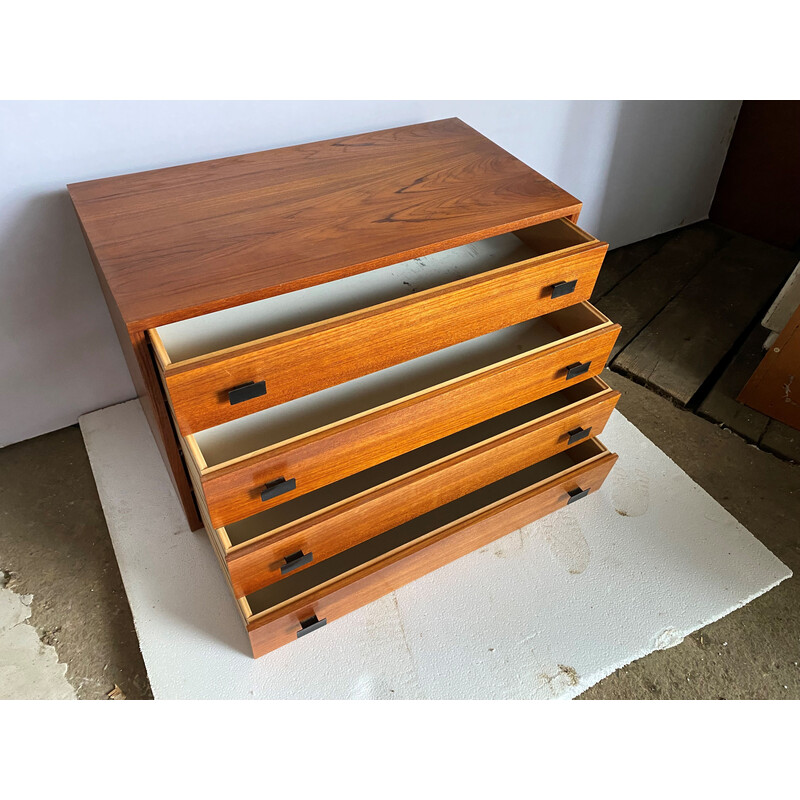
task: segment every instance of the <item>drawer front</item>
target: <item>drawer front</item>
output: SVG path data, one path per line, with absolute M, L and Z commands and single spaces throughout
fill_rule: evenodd
M 596 375 L 603 369 L 620 327 L 615 324 L 524 356 L 393 404 L 344 421 L 282 445 L 201 471 L 202 488 L 213 525 L 221 527 L 400 455 L 561 389 L 568 380 L 576 382 Z M 295 481 L 295 489 L 265 502 L 261 496 L 264 486 L 281 478 Z M 568 366 L 579 363 L 589 366 L 568 379 Z
M 536 487 L 534 487 L 461 522 L 447 527 L 422 540 L 348 574 L 277 609 L 251 619 L 248 629 L 254 656 L 258 657 L 294 640 L 305 622 L 312 636 L 319 635 L 308 622 L 314 618 L 329 623 L 468 553 L 473 551 L 567 504 L 570 497 L 567 493 L 578 488 L 592 492 L 602 484 L 616 459 L 616 455 L 608 453 Z
M 608 245 L 596 242 L 568 255 L 525 262 L 335 318 L 220 352 L 161 368 L 179 429 L 183 435 L 208 428 L 377 371 L 457 343 L 589 299 Z M 558 286 L 576 282 L 570 292 L 560 295 Z
M 620 395 L 606 387 L 602 393 L 560 412 L 515 428 L 505 433 L 378 486 L 364 493 L 284 527 L 275 535 L 266 534 L 232 549 L 227 554 L 227 565 L 234 591 L 238 597 L 250 594 L 281 579 L 286 574 L 304 569 L 439 506 L 564 450 L 589 435 L 594 436 L 602 431 Z

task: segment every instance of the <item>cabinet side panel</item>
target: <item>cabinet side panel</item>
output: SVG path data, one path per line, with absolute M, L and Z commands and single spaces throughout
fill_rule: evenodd
M 168 412 L 160 383 L 144 332 L 129 333 L 97 262 L 95 254 L 81 223 L 81 229 L 104 296 L 129 370 L 139 399 L 159 450 L 166 465 L 185 512 L 191 530 L 198 530 L 203 527 L 194 498 L 173 425 Z

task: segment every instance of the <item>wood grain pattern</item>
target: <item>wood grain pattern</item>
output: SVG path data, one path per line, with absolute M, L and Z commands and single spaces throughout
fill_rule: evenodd
M 595 491 L 599 488 L 616 460 L 616 455 L 606 452 L 574 468 L 491 506 L 483 511 L 453 523 L 319 588 L 277 608 L 254 616 L 247 625 L 254 657 L 258 657 L 296 639 L 296 632 L 300 627 L 300 621 L 314 615 L 331 623 L 338 618 L 523 526 L 565 505 L 567 498 L 566 492 L 578 486 Z
M 689 281 L 620 353 L 614 362 L 614 368 L 657 388 L 685 406 L 691 402 L 707 378 L 733 347 L 741 331 L 746 329 L 751 321 L 763 314 L 765 307 L 797 263 L 797 256 L 746 237 L 734 237 L 722 246 Z
M 698 408 L 696 414 L 730 429 L 752 443 L 759 443 L 770 422 L 769 417 L 748 407 L 741 402 L 737 401 L 737 397 L 758 366 L 764 355 L 763 345 L 766 334 L 764 328 L 757 324 L 752 329 L 734 357 L 712 387 Z
M 654 255 L 645 259 L 609 293 L 596 303 L 597 307 L 621 326 L 622 330 L 612 353 L 612 359 L 636 337 L 703 267 L 713 255 L 721 249 L 730 238 L 730 233 L 706 221 L 683 229 L 666 240 Z
M 534 350 L 530 354 L 506 360 L 487 368 L 296 438 L 202 471 L 202 486 L 214 526 L 220 527 L 276 505 L 497 415 L 564 388 L 568 363 L 591 361 L 589 370 L 573 382 L 595 376 L 602 371 L 620 328 L 607 322 L 602 326 L 576 338 Z M 296 479 L 297 489 L 265 503 L 259 498 L 263 485 L 280 477 Z
M 604 260 L 603 268 L 595 284 L 591 300 L 596 306 L 598 300 L 614 289 L 614 287 L 622 281 L 643 263 L 658 252 L 663 244 L 669 240 L 671 233 L 664 233 L 627 245 L 609 250 Z
M 140 330 L 388 265 L 552 219 L 577 215 L 580 202 L 456 118 L 354 136 L 69 185 L 69 193 L 127 329 Z
M 742 390 L 738 398 L 740 402 L 796 429 L 800 430 L 800 305 L 794 313 L 773 345 L 766 353 L 753 374 Z
M 601 433 L 620 395 L 598 380 L 602 391 L 559 412 L 549 414 L 453 454 L 432 464 L 377 486 L 357 496 L 228 550 L 226 560 L 234 592 L 239 596 L 250 594 L 281 579 L 280 568 L 286 556 L 299 551 L 313 553 L 315 564 L 391 528 L 568 448 L 568 431 L 579 427 L 590 428 L 592 437 Z
M 89 254 L 97 274 L 121 348 L 145 416 L 152 431 L 158 448 L 183 507 L 190 529 L 194 531 L 204 527 L 199 514 L 170 414 L 167 409 L 158 373 L 148 346 L 147 338 L 144 332 L 131 333 L 127 330 L 113 296 L 98 265 L 91 242 L 83 231 Z
M 536 258 L 342 316 L 167 367 L 163 373 L 180 430 L 184 435 L 218 425 L 472 338 L 586 300 L 590 295 L 608 245 L 596 242 L 571 249 L 570 254 Z M 266 380 L 267 394 L 236 405 L 229 404 L 228 391 L 238 385 Z M 578 280 L 574 292 L 556 299 L 550 297 L 553 283 Z

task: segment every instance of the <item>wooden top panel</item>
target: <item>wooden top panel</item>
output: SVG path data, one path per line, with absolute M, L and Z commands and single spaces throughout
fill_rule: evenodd
M 73 184 L 68 189 L 95 258 L 130 331 L 138 330 L 329 281 L 580 211 L 579 201 L 456 118 L 227 158 Z

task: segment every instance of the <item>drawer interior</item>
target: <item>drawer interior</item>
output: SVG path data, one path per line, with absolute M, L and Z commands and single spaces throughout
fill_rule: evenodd
M 532 421 L 556 413 L 573 404 L 596 397 L 608 390 L 607 385 L 596 377 L 550 395 L 397 457 L 237 522 L 224 526 L 231 546 L 243 544 L 261 535 L 273 531 L 402 476 Z
M 397 365 L 194 434 L 194 440 L 209 468 L 365 412 L 478 370 L 551 344 L 568 336 L 575 336 L 610 323 L 589 304 L 582 303 L 460 343 Z
M 175 363 L 198 357 L 400 298 L 536 257 L 596 241 L 566 219 L 559 219 L 518 231 L 493 237 L 419 258 L 286 294 L 162 326 L 157 331 L 170 362 Z
M 291 600 L 373 560 L 411 543 L 441 528 L 482 510 L 511 496 L 607 452 L 598 441 L 591 439 L 578 445 L 429 512 L 302 571 L 298 572 L 247 596 L 247 602 L 253 615 L 266 611 Z

